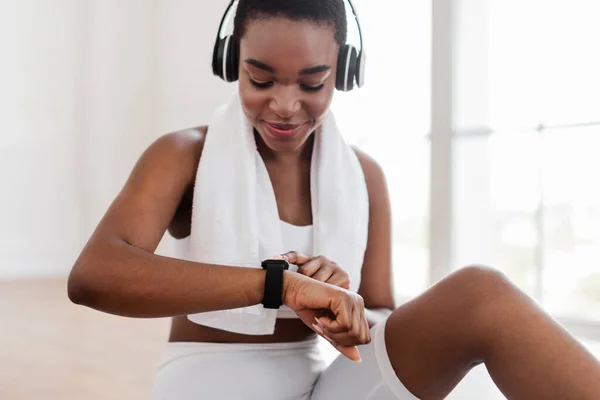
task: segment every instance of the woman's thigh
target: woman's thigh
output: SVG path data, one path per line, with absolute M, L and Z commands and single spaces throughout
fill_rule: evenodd
M 419 400 L 410 393 L 398 379 L 392 367 L 388 357 L 385 341 L 385 321 L 374 326 L 371 330 L 372 341 L 367 345 L 359 347 L 362 363 L 354 363 L 341 355 L 320 375 L 310 400 L 346 400 L 350 399 L 363 400 Z

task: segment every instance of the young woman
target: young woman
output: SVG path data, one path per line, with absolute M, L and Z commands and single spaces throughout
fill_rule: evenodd
M 209 179 L 197 180 L 197 172 L 211 156 L 227 157 L 228 148 L 210 147 L 206 143 L 218 134 L 210 125 L 162 136 L 145 151 L 73 267 L 67 291 L 72 302 L 113 314 L 138 318 L 174 317 L 165 359 L 158 372 L 154 394 L 156 399 L 440 399 L 446 396 L 472 367 L 483 362 L 500 390 L 510 399 L 595 399 L 600 397 L 600 364 L 560 326 L 494 269 L 476 266 L 460 269 L 407 304 L 395 309 L 391 285 L 390 207 L 384 175 L 376 162 L 358 149 L 347 149 L 361 169 L 368 201 L 364 249 L 358 246 L 361 263 L 356 291 L 356 274 L 329 254 L 313 254 L 312 236 L 317 226 L 311 174 L 319 163 L 315 163 L 317 142 L 329 134 L 324 127 L 335 88 L 346 90 L 360 80 L 360 58 L 346 47 L 347 23 L 343 0 L 239 0 L 232 37 L 217 43 L 214 68 L 225 80 L 239 80 L 239 107 L 251 128 L 247 136 L 253 143 L 271 183 L 283 237 L 279 256 L 272 257 L 299 266 L 298 271 L 284 270 L 285 263 L 274 261 L 274 269 L 167 258 L 153 254 L 165 231 L 177 238 L 186 238 L 197 229 L 214 229 L 201 219 L 194 219 L 198 198 L 194 197 Z M 296 318 L 277 316 L 273 334 L 247 334 L 194 322 L 190 315 L 253 307 L 278 307 L 281 301 Z M 325 369 L 316 347 L 317 334 L 327 339 L 342 355 Z M 250 233 L 241 231 L 231 237 L 231 259 L 236 259 L 236 244 Z M 204 169 L 203 176 L 227 179 L 231 171 Z M 348 209 L 337 222 L 353 221 L 361 210 Z M 345 198 L 332 191 L 328 202 L 345 207 Z M 315 242 L 331 240 L 344 233 L 334 229 Z M 357 251 L 349 244 L 338 257 Z

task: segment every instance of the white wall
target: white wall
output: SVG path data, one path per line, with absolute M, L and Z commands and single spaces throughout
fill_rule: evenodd
M 162 133 L 207 123 L 214 107 L 228 100 L 229 95 L 237 86 L 233 84 L 228 84 L 213 76 L 211 66 L 212 52 L 220 20 L 229 0 L 210 1 L 184 0 L 157 0 L 157 57 L 155 61 L 158 69 L 157 106 L 159 110 L 157 125 Z
M 0 46 L 3 50 L 0 71 L 0 253 L 0 279 L 67 274 L 88 237 L 119 190 L 140 153 L 162 133 L 207 122 L 210 110 L 226 99 L 233 86 L 222 83 L 210 73 L 210 61 L 218 20 L 227 2 L 144 0 L 99 0 L 83 2 L 75 0 L 22 0 L 0 2 Z M 166 240 L 160 247 L 160 252 L 169 253 L 173 246 L 172 241 Z
M 156 129 L 157 113 L 155 96 L 157 76 L 155 62 L 155 11 L 152 3 L 144 0 L 126 1 L 111 0 L 87 2 L 83 18 L 84 26 L 80 34 L 84 37 L 81 49 L 84 64 L 81 82 L 82 114 L 82 129 L 72 150 L 80 155 L 74 167 L 78 170 L 78 188 L 79 200 L 83 208 L 84 230 L 83 234 L 87 238 L 121 186 L 140 151 L 158 133 Z
M 49 274 L 64 269 L 75 249 L 79 245 L 81 208 L 77 200 L 75 167 L 77 163 L 77 155 L 73 150 L 77 132 L 81 127 L 79 115 L 81 110 L 78 87 L 81 74 L 82 61 L 75 49 L 79 48 L 79 26 L 82 10 L 78 0 L 59 0 L 52 2 L 23 0 L 0 2 L 0 46 L 2 57 L 0 69 L 0 221 L 0 277 L 6 278 L 36 274 Z

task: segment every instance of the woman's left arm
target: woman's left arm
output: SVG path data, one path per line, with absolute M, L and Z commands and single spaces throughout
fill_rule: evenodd
M 370 327 L 384 319 L 395 309 L 392 278 L 391 221 L 391 209 L 388 189 L 384 173 L 378 163 L 363 152 L 355 148 L 356 153 L 364 172 L 369 196 L 369 218 L 368 239 L 361 276 L 361 281 L 358 293 L 363 297 L 365 305 L 365 313 Z

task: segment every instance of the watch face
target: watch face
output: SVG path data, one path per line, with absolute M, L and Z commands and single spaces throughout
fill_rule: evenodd
M 282 267 L 286 270 L 290 269 L 289 268 L 289 263 L 285 260 L 267 259 L 269 260 L 264 260 L 261 265 L 263 269 L 269 268 L 272 267 Z

